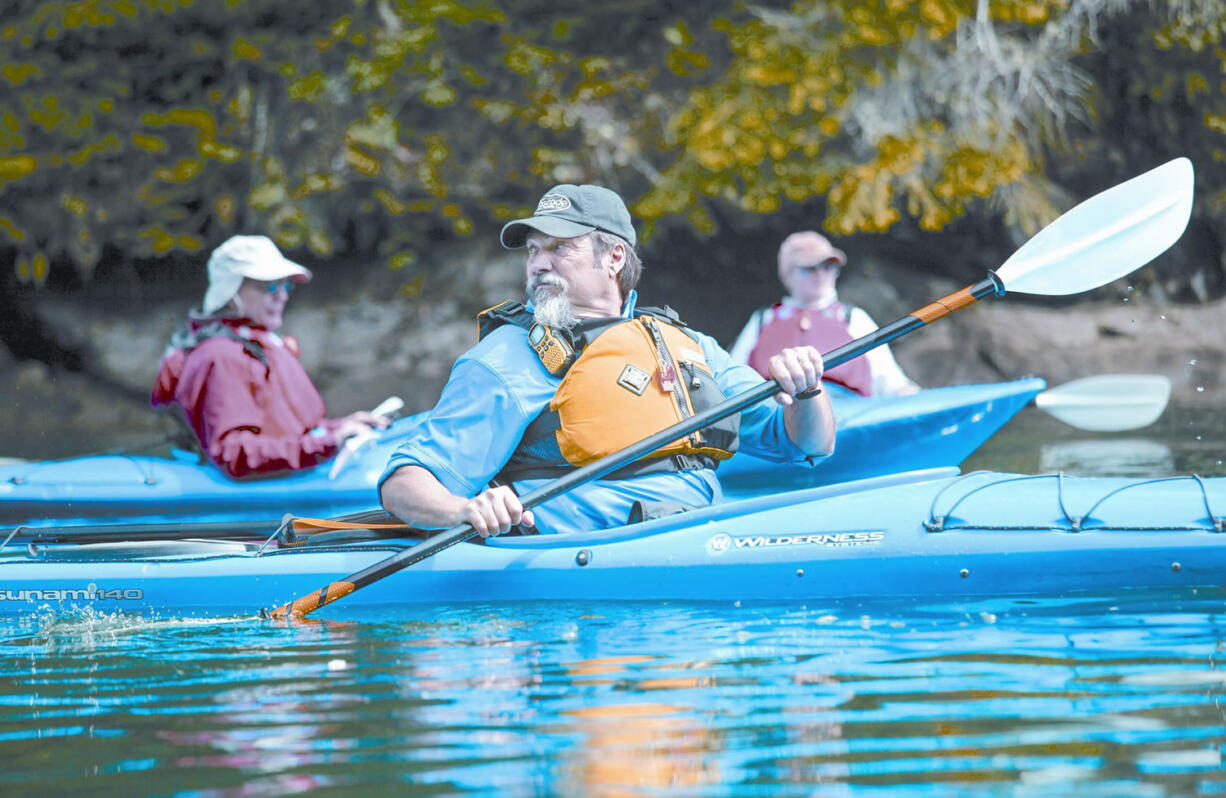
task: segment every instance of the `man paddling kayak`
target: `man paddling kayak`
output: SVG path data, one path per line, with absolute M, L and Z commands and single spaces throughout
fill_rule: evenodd
M 213 251 L 208 262 L 209 283 L 200 312 L 192 314 L 186 326 L 174 334 L 162 360 L 151 400 L 154 408 L 171 407 L 183 413 L 208 457 L 233 478 L 309 468 L 334 456 L 345 439 L 388 426 L 388 419 L 362 410 L 340 418 L 326 418 L 323 400 L 299 360 L 296 340 L 277 335 L 293 286 L 310 281 L 312 272 L 284 257 L 270 238 L 263 236 L 232 236 Z
M 721 498 L 714 466 L 740 448 L 779 462 L 812 462 L 833 452 L 835 430 L 832 411 L 825 394 L 793 399 L 820 384 L 823 368 L 820 352 L 811 347 L 790 348 L 771 358 L 768 373 L 782 386 L 776 405 L 766 402 L 669 445 L 639 461 L 525 512 L 517 496 L 569 470 L 589 463 L 763 382 L 751 368 L 736 364 L 713 339 L 682 324 L 670 310 L 639 307 L 635 290 L 643 266 L 634 250 L 636 236 L 628 210 L 617 193 L 594 185 L 558 185 L 543 196 L 532 216 L 503 226 L 500 242 L 509 249 L 526 248 L 527 306 L 507 301 L 480 314 L 480 342 L 458 359 L 435 407 L 423 415 L 390 460 L 378 487 L 384 508 L 420 528 L 446 528 L 467 522 L 482 536 L 504 533 L 521 524 L 540 532 L 601 529 L 678 508 L 704 506 Z

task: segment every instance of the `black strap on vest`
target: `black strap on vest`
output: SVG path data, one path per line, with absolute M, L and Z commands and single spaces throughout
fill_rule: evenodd
M 500 304 L 482 311 L 477 315 L 478 327 L 478 341 L 482 340 L 495 329 L 506 324 L 510 324 L 528 330 L 534 322 L 533 314 L 521 303 L 509 299 Z
M 478 313 L 478 340 L 482 340 L 501 325 L 510 324 L 529 331 L 536 322 L 533 314 L 521 303 L 512 300 L 508 300 Z M 571 330 L 552 330 L 554 335 L 564 335 L 577 353 L 606 329 L 626 321 L 626 317 L 613 317 L 580 320 Z M 689 334 L 689 328 L 671 307 L 636 307 L 634 317 L 649 315 L 675 326 Z

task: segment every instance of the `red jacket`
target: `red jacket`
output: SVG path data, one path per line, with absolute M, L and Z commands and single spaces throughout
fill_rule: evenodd
M 307 468 L 334 456 L 338 447 L 335 432 L 340 420 L 326 419 L 324 402 L 298 359 L 293 339 L 283 339 L 265 329 L 247 326 L 244 320 L 223 320 L 227 334 L 202 337 L 185 348 L 177 348 L 164 355 L 151 399 L 155 409 L 174 404 L 181 408 L 209 458 L 233 477 Z M 192 324 L 195 332 L 213 320 Z

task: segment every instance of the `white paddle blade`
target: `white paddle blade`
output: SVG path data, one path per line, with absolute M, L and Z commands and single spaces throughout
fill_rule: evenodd
M 401 410 L 404 406 L 404 402 L 400 396 L 390 396 L 370 411 L 374 415 L 389 416 Z
M 361 434 L 349 437 L 344 443 L 334 460 L 329 473 L 329 480 L 335 480 L 346 467 L 356 452 L 367 444 L 378 439 L 380 433 L 375 430 L 370 430 Z M 404 402 L 400 396 L 390 396 L 370 411 L 375 416 L 391 416 L 401 410 L 404 406 Z
M 1095 376 L 1077 380 L 1040 393 L 1034 400 L 1037 406 L 1068 425 L 1088 431 L 1118 431 L 1135 429 L 1147 426 L 1159 418 L 1167 405 L 1171 388 L 1170 380 L 1166 376 L 1121 374 Z
M 333 461 L 329 474 L 329 480 L 335 480 L 344 469 L 357 451 L 367 444 L 378 439 L 378 431 L 368 431 L 347 438 Z
M 1015 252 L 997 272 L 1007 291 L 1041 295 L 1069 295 L 1093 289 L 1124 276 L 1141 267 L 1166 250 L 1181 236 L 1188 222 L 1192 206 L 1194 181 L 1193 166 L 1187 158 L 1178 158 L 1090 198 L 1061 215 Z

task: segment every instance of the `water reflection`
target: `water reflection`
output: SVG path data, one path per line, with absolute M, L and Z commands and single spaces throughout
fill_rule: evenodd
M 1062 470 L 1082 476 L 1119 476 L 1154 477 L 1196 473 L 1202 476 L 1226 476 L 1226 404 L 1191 406 L 1170 405 L 1157 422 L 1144 430 L 1144 436 L 1078 432 L 1033 407 L 1025 408 L 996 435 L 962 464 L 963 471 L 989 470 L 1031 474 Z
M 1226 788 L 1219 752 L 1226 743 L 1225 682 L 1218 667 L 1226 628 L 1224 591 L 1155 592 L 1124 595 L 941 603 L 855 602 L 819 606 L 617 603 L 598 607 L 566 603 L 435 607 L 295 625 L 94 619 L 21 630 L 20 646 L 0 646 L 0 743 L 6 752 L 5 795 L 67 793 L 276 795 L 322 788 L 448 794 L 550 795 L 681 794 L 841 795 L 866 789 L 945 795 L 987 785 L 996 794 L 1192 794 Z
M 1175 457 L 1171 447 L 1157 441 L 1135 438 L 1083 440 L 1041 444 L 1039 452 L 1039 473 L 1062 472 L 1078 476 L 1142 477 L 1172 474 L 1175 470 Z
M 721 773 L 716 753 L 722 749 L 721 736 L 703 723 L 701 711 L 692 706 L 646 703 L 612 703 L 565 710 L 562 714 L 569 723 L 563 728 L 584 740 L 579 754 L 571 758 L 564 770 L 564 781 L 572 786 L 574 795 L 617 794 L 640 794 L 665 789 L 690 788 L 721 783 Z

